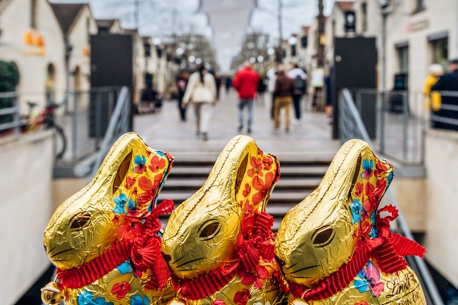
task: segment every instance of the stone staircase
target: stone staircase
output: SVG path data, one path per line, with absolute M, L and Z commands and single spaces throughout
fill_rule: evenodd
M 267 206 L 267 212 L 273 216 L 275 220 L 273 231 L 277 230 L 285 214 L 313 191 L 317 187 L 325 173 L 331 161 L 326 161 L 313 159 L 309 160 L 299 161 L 293 159 L 289 160 L 281 159 L 281 177 L 274 190 Z M 171 172 L 158 198 L 158 202 L 167 199 L 172 199 L 177 206 L 187 199 L 201 187 L 207 178 L 213 166 L 214 162 L 211 158 L 197 160 L 190 158 L 186 159 L 181 158 L 176 160 Z M 167 216 L 160 219 L 165 224 L 167 221 Z

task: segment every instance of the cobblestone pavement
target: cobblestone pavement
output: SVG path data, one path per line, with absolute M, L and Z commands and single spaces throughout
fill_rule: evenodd
M 187 111 L 187 121 L 183 122 L 180 120 L 176 101 L 169 101 L 165 102 L 160 113 L 137 115 L 134 122 L 134 130 L 154 149 L 166 150 L 176 157 L 184 155 L 196 158 L 219 154 L 231 138 L 239 134 L 238 130 L 237 97 L 235 92 L 226 93 L 222 91 L 220 100 L 214 108 L 210 124 L 209 141 L 204 141 L 196 135 L 194 112 L 191 104 Z M 270 99 L 266 94 L 265 99 L 261 98 L 255 102 L 252 131 L 249 135 L 256 141 L 261 149 L 267 152 L 275 154 L 281 158 L 297 160 L 307 159 L 331 160 L 341 145 L 340 141 L 331 139 L 331 126 L 326 123 L 325 114 L 303 109 L 303 117 L 301 122 L 297 124 L 291 124 L 289 134 L 282 125 L 279 132 L 274 132 L 273 122 L 270 118 Z M 283 112 L 281 118 L 284 125 Z M 245 129 L 241 134 L 247 134 Z

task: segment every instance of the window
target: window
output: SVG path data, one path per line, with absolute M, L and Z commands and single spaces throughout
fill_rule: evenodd
M 444 38 L 430 41 L 432 53 L 432 63 L 437 63 L 443 66 L 445 72 L 447 70 L 449 53 L 448 52 L 448 37 Z
M 399 63 L 398 72 L 403 73 L 408 73 L 409 67 L 409 47 L 407 46 L 403 46 L 405 47 L 399 47 L 397 48 L 398 62 Z
M 332 27 L 331 31 L 332 29 L 332 33 L 331 35 L 333 39 L 336 35 L 336 22 L 333 18 L 332 23 Z
M 413 13 L 415 13 L 423 11 L 425 8 L 425 0 L 412 0 L 414 1 L 413 5 L 414 3 Z
M 31 8 L 30 13 L 31 11 L 30 20 L 30 24 L 31 28 L 37 29 L 37 4 L 38 0 L 31 0 Z
M 366 32 L 368 27 L 367 20 L 367 3 L 365 2 L 361 4 L 362 20 L 362 32 Z

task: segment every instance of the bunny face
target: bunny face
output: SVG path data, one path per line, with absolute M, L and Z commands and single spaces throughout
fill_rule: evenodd
M 167 224 L 162 241 L 162 251 L 167 260 L 173 273 L 180 278 L 185 279 L 192 278 L 213 270 L 227 263 L 234 263 L 237 257 L 237 242 L 243 227 L 242 220 L 247 214 L 264 211 L 268 198 L 279 176 L 278 169 L 278 162 L 276 158 L 259 150 L 251 138 L 244 136 L 238 136 L 231 140 L 219 157 L 207 180 L 200 190 L 180 205 L 172 214 Z
M 124 135 L 115 143 L 105 159 L 95 177 L 90 184 L 64 202 L 55 212 L 44 233 L 44 243 L 45 249 L 51 261 L 61 270 L 66 270 L 81 266 L 99 256 L 117 242 L 130 236 L 135 229 L 135 224 L 147 217 L 170 170 L 173 158 L 166 153 L 148 148 L 138 135 L 130 133 Z
M 377 236 L 375 225 L 377 207 L 392 179 L 392 166 L 387 162 L 376 157 L 365 142 L 357 140 L 352 140 L 344 144 L 332 162 L 325 176 L 317 189 L 286 215 L 280 226 L 277 236 L 275 254 L 287 279 L 296 284 L 304 285 L 308 287 L 335 272 L 350 259 L 354 251 L 356 241 L 359 237 L 364 238 L 373 238 Z

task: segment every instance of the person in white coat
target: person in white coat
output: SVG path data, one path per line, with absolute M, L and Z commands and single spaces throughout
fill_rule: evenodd
M 195 111 L 197 128 L 196 135 L 200 136 L 201 135 L 204 141 L 208 141 L 208 131 L 210 116 L 211 118 L 212 108 L 216 103 L 216 89 L 215 80 L 212 74 L 211 74 L 206 70 L 204 65 L 199 65 L 197 71 L 190 76 L 184 97 L 182 102 L 184 108 L 190 101 L 193 103 Z

